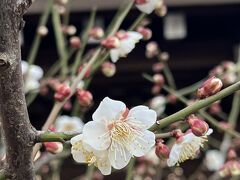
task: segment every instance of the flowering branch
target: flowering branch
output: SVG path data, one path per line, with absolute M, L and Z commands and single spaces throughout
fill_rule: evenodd
M 240 90 L 240 81 L 224 89 L 218 93 L 205 99 L 201 100 L 200 100 L 192 105 L 189 106 L 167 117 L 156 122 L 157 123 L 150 128 L 151 131 L 155 131 L 160 128 L 166 127 L 168 125 L 185 118 L 187 116 L 205 107 L 206 107 L 214 102 L 219 100 L 235 92 L 236 91 Z

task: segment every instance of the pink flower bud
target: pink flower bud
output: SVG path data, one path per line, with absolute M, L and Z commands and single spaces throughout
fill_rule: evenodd
M 70 38 L 70 43 L 71 47 L 76 48 L 80 48 L 81 44 L 81 41 L 79 37 L 75 36 L 74 36 Z
M 163 85 L 165 81 L 163 75 L 161 74 L 155 74 L 153 77 L 153 79 L 154 83 L 159 85 L 162 86 Z
M 222 110 L 221 106 L 219 102 L 214 102 L 216 103 L 211 104 L 209 108 L 209 112 L 212 114 L 217 114 L 221 112 Z
M 102 64 L 102 69 L 101 69 L 103 74 L 107 77 L 112 77 L 116 72 L 116 67 L 114 63 L 108 62 L 106 62 Z
M 101 45 L 109 49 L 111 49 L 119 47 L 120 43 L 119 39 L 118 38 L 114 36 L 111 36 L 105 39 L 101 42 Z
M 152 88 L 151 93 L 155 95 L 159 93 L 160 93 L 160 92 L 162 88 L 163 87 L 158 84 L 155 84 Z
M 164 144 L 163 144 L 161 140 L 158 140 L 156 144 L 155 152 L 158 157 L 162 160 L 168 159 L 169 158 L 170 150 L 168 146 Z
M 45 26 L 39 26 L 37 30 L 37 33 L 41 36 L 43 37 L 47 35 L 48 33 L 48 28 Z
M 135 0 L 135 3 L 139 5 L 144 4 L 149 2 L 149 0 Z
M 74 35 L 77 31 L 76 27 L 74 25 L 71 25 L 67 26 L 67 34 L 70 35 Z
M 71 90 L 69 86 L 65 84 L 61 84 L 57 86 L 55 95 L 54 96 L 55 100 L 60 101 L 62 101 L 66 98 L 71 94 Z
M 66 110 L 71 110 L 72 106 L 72 105 L 71 101 L 68 101 L 64 104 L 63 109 Z
M 188 123 L 191 128 L 193 134 L 197 136 L 202 136 L 206 134 L 209 129 L 209 127 L 207 123 L 205 121 L 194 116 L 190 116 L 187 120 Z
M 169 94 L 167 97 L 167 101 L 171 104 L 176 104 L 177 101 L 177 97 L 173 94 Z
M 62 152 L 63 150 L 63 144 L 59 142 L 44 142 L 44 144 L 46 151 L 50 152 L 54 154 L 57 154 Z
M 152 58 L 158 55 L 159 53 L 159 49 L 157 43 L 153 41 L 149 42 L 146 46 L 146 54 L 147 58 Z
M 104 32 L 102 28 L 100 27 L 95 27 L 91 29 L 89 33 L 89 36 L 95 39 L 99 39 L 103 38 L 104 34 Z
M 184 135 L 180 129 L 177 129 L 172 131 L 172 136 L 176 138 L 177 139 L 181 138 L 183 135 Z
M 86 90 L 78 89 L 77 92 L 77 99 L 80 105 L 83 106 L 87 106 L 91 105 L 93 98 L 92 94 L 90 94 L 92 93 Z
M 152 67 L 152 70 L 157 73 L 162 71 L 164 67 L 164 65 L 165 64 L 161 63 L 157 62 L 159 63 L 154 63 Z
M 214 77 L 209 78 L 207 81 L 205 81 L 202 86 L 202 87 L 198 89 L 197 93 L 197 97 L 200 98 L 205 98 L 215 94 L 220 91 L 223 85 L 222 81 L 218 78 Z
M 237 154 L 236 151 L 232 148 L 230 148 L 227 153 L 227 158 L 228 160 L 232 160 L 237 158 Z
M 137 29 L 137 33 L 138 31 L 141 35 L 142 34 L 144 40 L 148 40 L 152 37 L 152 33 L 151 29 L 147 28 L 140 26 L 142 27 L 138 27 Z
M 84 78 L 88 78 L 91 74 L 91 69 L 89 68 L 86 72 L 84 76 Z M 86 64 L 81 65 L 78 69 L 78 74 L 82 72 L 81 71 L 85 68 Z
M 220 168 L 219 173 L 220 177 L 226 177 L 239 176 L 240 174 L 240 163 L 239 161 L 234 159 L 235 160 L 229 160 Z

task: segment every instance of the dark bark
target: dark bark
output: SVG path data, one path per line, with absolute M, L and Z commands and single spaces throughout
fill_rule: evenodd
M 35 137 L 35 131 L 29 121 L 23 88 L 23 82 L 20 59 L 21 58 L 19 42 L 19 33 L 23 26 L 22 16 L 31 3 L 31 1 L 17 0 L 0 0 L 0 107 L 2 130 L 6 149 L 5 174 L 9 179 L 23 180 L 34 179 L 33 165 L 31 155 Z

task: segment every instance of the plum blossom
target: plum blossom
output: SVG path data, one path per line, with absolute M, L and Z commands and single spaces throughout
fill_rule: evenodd
M 71 151 L 73 158 L 76 162 L 83 163 L 87 163 L 88 165 L 92 165 L 92 164 L 98 168 L 104 176 L 105 175 L 109 175 L 111 172 L 111 166 L 110 162 L 108 158 L 108 154 L 106 150 L 100 151 L 98 151 L 94 149 L 83 141 L 83 135 L 81 134 L 72 138 L 71 141 L 72 146 Z
M 178 138 L 176 142 L 173 146 L 171 150 L 169 155 L 169 159 L 167 161 L 168 166 L 173 166 L 178 165 L 183 162 L 189 159 L 194 159 L 197 155 L 201 147 L 203 147 L 205 142 L 207 142 L 207 136 L 211 134 L 214 131 L 211 129 L 209 129 L 207 133 L 203 136 L 197 137 L 199 136 L 196 136 L 190 131 L 184 134 Z
M 58 117 L 56 121 L 56 130 L 60 132 L 71 131 L 82 132 L 82 131 L 84 124 L 80 118 L 76 117 L 73 116 L 73 117 L 68 116 L 64 115 L 59 117 Z
M 111 98 L 105 97 L 102 101 L 97 109 L 92 116 L 93 120 L 84 125 L 83 132 L 83 141 L 90 146 L 95 149 L 99 151 L 108 150 L 108 158 L 112 166 L 116 169 L 120 169 L 126 166 L 130 160 L 132 156 L 140 157 L 148 153 L 155 144 L 155 134 L 147 130 L 149 128 L 156 122 L 156 112 L 152 110 L 145 106 L 137 106 L 129 110 L 128 110 L 123 102 L 110 99 Z
M 24 77 L 24 85 L 25 93 L 30 92 L 28 91 L 38 90 L 40 86 L 39 80 L 43 77 L 43 71 L 41 67 L 34 65 L 30 65 L 25 61 L 21 61 L 22 73 Z
M 221 151 L 217 150 L 209 150 L 206 152 L 205 163 L 205 164 L 208 170 L 212 171 L 216 171 L 220 169 L 223 166 L 224 162 L 224 155 Z
M 160 4 L 162 0 L 136 0 L 136 7 L 141 11 L 147 14 L 148 14 L 152 13 L 155 9 L 157 6 L 159 2 Z
M 125 57 L 135 48 L 135 44 L 141 39 L 144 37 L 140 34 L 140 33 L 132 31 L 126 31 L 128 32 L 121 31 L 119 32 L 118 32 L 116 36 L 118 37 L 120 41 L 119 46 L 115 47 L 117 48 L 112 48 L 110 51 L 110 55 L 112 62 L 116 63 L 119 58 L 121 57 Z

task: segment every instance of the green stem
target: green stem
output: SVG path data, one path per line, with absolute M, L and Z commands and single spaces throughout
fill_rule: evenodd
M 166 126 L 175 122 L 183 119 L 187 116 L 203 108 L 208 106 L 216 101 L 217 101 L 239 90 L 240 90 L 240 82 L 238 82 L 224 89 L 218 93 L 205 99 L 201 100 L 171 115 L 161 120 L 157 121 L 158 122 L 149 129 L 152 131 L 154 131 L 160 128 L 166 127 Z
M 69 140 L 73 137 L 77 135 L 79 135 L 79 133 L 73 132 L 65 133 L 67 132 L 49 132 L 39 131 L 38 135 L 37 142 L 64 142 Z
M 176 89 L 176 85 L 174 80 L 173 75 L 167 63 L 164 63 L 164 65 L 163 72 L 166 78 L 167 82 L 172 89 Z
M 91 166 L 88 166 L 86 174 L 86 180 L 92 180 L 93 173 L 94 173 L 95 166 L 93 165 L 89 165 Z
M 64 36 L 61 29 L 61 21 L 60 16 L 57 10 L 53 7 L 52 8 L 52 18 L 53 26 L 55 37 L 57 48 L 57 50 L 61 60 L 61 74 L 63 78 L 65 78 L 68 72 L 67 65 L 67 55 L 65 47 L 65 43 Z
M 133 173 L 135 162 L 135 158 L 132 158 L 129 163 L 127 167 L 127 174 L 125 180 L 132 180 L 133 178 Z
M 78 50 L 75 58 L 74 63 L 72 67 L 72 76 L 75 75 L 76 72 L 80 64 L 82 57 L 84 51 L 88 41 L 89 37 L 89 33 L 90 29 L 94 26 L 94 23 L 96 15 L 96 9 L 94 8 L 91 13 L 89 22 L 88 23 L 85 29 L 81 38 L 81 42 L 82 42 L 80 49 Z
M 33 64 L 34 64 L 34 62 L 36 58 L 37 54 L 41 41 L 42 36 L 37 33 L 36 33 L 34 38 L 33 43 L 31 47 L 30 52 L 27 58 L 27 60 L 30 65 Z M 47 22 L 50 12 L 51 8 L 52 8 L 53 0 L 49 0 L 42 15 L 41 16 L 38 26 L 38 27 L 43 26 L 45 26 Z
M 129 28 L 129 31 L 131 31 L 138 27 L 141 22 L 141 21 L 148 15 L 142 12 L 134 22 Z

